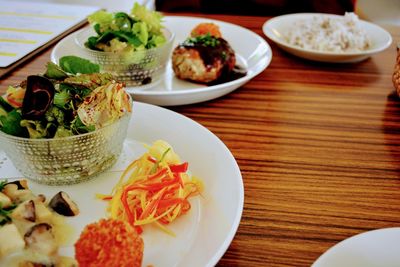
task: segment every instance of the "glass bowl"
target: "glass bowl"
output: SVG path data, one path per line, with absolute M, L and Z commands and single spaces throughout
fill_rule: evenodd
M 0 143 L 2 148 L 18 170 L 27 178 L 36 182 L 49 185 L 65 185 L 78 183 L 89 179 L 109 168 L 114 164 L 120 155 L 131 116 L 131 111 L 115 122 L 92 132 L 68 137 L 48 139 L 34 139 L 18 137 L 6 134 L 0 131 Z
M 86 47 L 85 43 L 90 36 L 95 36 L 96 34 L 92 28 L 86 28 L 79 31 L 75 36 L 75 43 L 81 48 L 88 59 L 101 66 L 101 71 L 111 73 L 119 81 L 123 82 L 129 86 L 140 86 L 152 83 L 156 83 L 161 80 L 165 73 L 168 60 L 169 60 L 174 38 L 174 34 L 166 28 L 162 29 L 163 33 L 166 38 L 166 43 L 159 47 L 140 51 L 136 51 L 132 53 L 116 52 L 106 52 L 93 50 Z

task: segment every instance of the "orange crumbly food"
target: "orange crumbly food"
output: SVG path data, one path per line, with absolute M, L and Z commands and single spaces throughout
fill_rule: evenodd
M 101 219 L 100 221 L 87 225 L 81 234 L 79 239 L 75 244 L 75 255 L 80 267 L 98 267 L 103 266 L 136 267 L 140 267 L 142 263 L 144 244 L 142 239 L 136 232 L 132 226 L 123 221 L 111 219 Z
M 222 36 L 222 35 L 219 29 L 219 26 L 213 23 L 199 23 L 191 32 L 191 37 L 195 37 L 204 35 L 209 34 L 217 38 L 221 38 Z

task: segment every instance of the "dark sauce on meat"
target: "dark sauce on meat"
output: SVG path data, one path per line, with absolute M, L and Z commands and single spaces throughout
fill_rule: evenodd
M 247 75 L 247 73 L 246 69 L 236 64 L 232 71 L 228 71 L 230 72 L 224 71 L 218 79 L 209 83 L 206 84 L 209 86 L 211 86 L 220 84 L 236 80 L 243 77 Z
M 212 67 L 216 60 L 221 60 L 223 65 L 220 77 L 212 82 L 206 84 L 210 86 L 220 84 L 238 79 L 246 75 L 247 71 L 243 68 L 235 64 L 235 54 L 233 50 L 227 41 L 222 38 L 217 38 L 216 37 L 217 41 L 215 45 L 205 45 L 200 42 L 185 42 L 179 45 L 188 49 L 195 49 L 199 54 L 203 62 L 206 67 Z
M 216 59 L 222 59 L 223 61 L 224 62 L 229 61 L 230 57 L 234 56 L 233 50 L 230 46 L 227 41 L 221 38 L 217 38 L 217 42 L 215 46 L 210 45 L 206 45 L 200 42 L 184 42 L 184 43 L 180 45 L 182 46 L 189 49 L 193 49 L 197 50 L 205 65 L 206 66 L 213 65 Z

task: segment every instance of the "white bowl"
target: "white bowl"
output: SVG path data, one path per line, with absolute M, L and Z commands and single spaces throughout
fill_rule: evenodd
M 372 55 L 382 51 L 391 45 L 392 41 L 391 35 L 384 29 L 372 23 L 361 20 L 359 20 L 360 26 L 364 29 L 371 40 L 372 44 L 371 48 L 360 52 L 325 52 L 307 49 L 292 45 L 287 42 L 284 37 L 291 27 L 298 21 L 311 19 L 315 16 L 321 16 L 331 18 L 339 18 L 344 16 L 318 13 L 299 13 L 297 14 L 292 14 L 275 17 L 264 23 L 263 27 L 263 31 L 265 35 L 279 46 L 279 47 L 288 52 L 299 57 L 311 60 L 323 62 L 339 63 L 358 62 L 368 58 Z

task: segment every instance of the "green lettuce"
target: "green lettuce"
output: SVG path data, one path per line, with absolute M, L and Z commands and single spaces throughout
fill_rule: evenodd
M 112 13 L 108 13 L 104 11 L 95 13 L 88 18 L 98 36 L 90 36 L 84 45 L 90 49 L 103 51 L 122 52 L 128 52 L 139 50 L 142 48 L 149 49 L 163 44 L 166 40 L 161 31 L 162 27 L 162 17 L 161 13 L 147 9 L 145 6 L 135 3 L 130 14 L 122 12 Z M 118 42 L 124 42 L 130 46 L 128 47 L 120 45 Z M 133 47 L 135 49 L 129 49 Z
M 64 137 L 73 136 L 73 132 L 71 130 L 67 129 L 62 126 L 59 126 L 56 131 L 56 132 L 54 136 L 54 138 L 59 138 Z
M 71 95 L 69 94 L 67 90 L 62 90 L 64 91 L 57 92 L 55 93 L 53 101 L 54 105 L 60 108 L 61 108 L 65 109 L 68 103 L 71 99 Z
M 4 132 L 11 135 L 18 136 L 24 136 L 24 131 L 23 127 L 21 127 L 20 123 L 22 119 L 21 110 L 19 109 L 15 109 L 5 114 L 7 115 L 1 115 L 0 118 L 0 129 Z
M 3 97 L 4 96 L 0 96 L 0 107 L 1 107 L 6 111 L 8 112 L 14 109 Z M 10 85 L 9 87 L 11 87 Z
M 139 41 L 140 40 L 143 45 L 146 45 L 148 41 L 149 34 L 148 29 L 146 25 L 146 23 L 142 22 L 138 22 L 133 25 L 132 30 L 138 37 Z
M 56 123 L 60 125 L 64 125 L 64 115 L 63 111 L 55 106 L 53 106 L 46 112 L 45 117 L 47 121 L 52 123 Z
M 152 11 L 146 8 L 146 6 L 138 4 L 136 1 L 131 11 L 131 15 L 134 17 L 147 24 L 149 32 L 157 33 L 157 34 L 161 33 L 162 23 L 161 25 L 162 19 L 162 14 L 156 11 Z
M 93 125 L 86 126 L 81 120 L 78 115 L 71 125 L 71 130 L 76 134 L 81 134 L 91 132 L 95 130 L 95 126 Z
M 89 74 L 96 73 L 100 72 L 100 66 L 86 59 L 75 56 L 65 56 L 60 58 L 59 63 L 61 69 L 67 73 L 76 74 L 80 73 L 81 74 Z
M 114 79 L 112 75 L 113 74 L 105 73 L 95 73 L 91 74 L 83 74 L 67 78 L 63 81 L 63 84 L 68 84 L 66 85 L 73 86 L 84 87 L 88 89 L 92 90 L 100 86 L 104 85 L 108 83 Z
M 68 77 L 68 74 L 57 65 L 56 64 L 52 62 L 48 62 L 46 66 L 46 71 L 44 75 L 48 78 L 53 79 L 60 80 L 64 79 Z
M 29 138 L 37 139 L 38 138 L 44 138 L 48 137 L 49 133 L 48 131 L 52 124 L 50 123 L 42 123 L 41 121 L 27 120 L 21 120 L 20 124 L 21 126 L 26 128 L 29 134 Z
M 90 24 L 96 24 L 100 25 L 100 30 L 103 31 L 108 30 L 111 26 L 113 22 L 113 14 L 105 11 L 104 10 L 100 10 L 88 16 L 88 20 Z
M 3 116 L 7 116 L 7 112 L 1 105 L 0 107 L 0 117 Z

